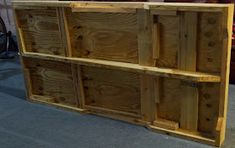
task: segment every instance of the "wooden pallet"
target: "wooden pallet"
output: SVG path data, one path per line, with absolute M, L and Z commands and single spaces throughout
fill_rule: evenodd
M 21 55 L 27 88 L 28 100 L 49 104 L 82 112 L 95 114 L 143 125 L 155 131 L 213 145 L 219 146 L 223 143 L 225 136 L 229 68 L 233 11 L 233 5 L 223 4 L 152 3 L 148 2 L 66 2 L 18 1 L 13 3 L 18 33 L 18 37 L 21 49 Z

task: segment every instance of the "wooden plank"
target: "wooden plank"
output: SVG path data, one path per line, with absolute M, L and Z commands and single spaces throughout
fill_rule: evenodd
M 154 126 L 152 125 L 148 125 L 149 129 L 159 133 L 163 133 L 167 135 L 178 137 L 194 141 L 207 144 L 211 145 L 215 145 L 215 140 L 214 140 L 210 138 L 205 137 L 201 135 L 199 134 L 201 133 L 194 133 L 183 130 L 172 130 L 159 127 Z
M 70 110 L 71 111 L 78 111 L 80 113 L 87 113 L 89 112 L 85 109 L 82 109 L 75 107 L 65 105 L 56 103 L 48 103 L 47 101 L 43 101 L 45 100 L 45 96 L 32 95 L 31 97 L 30 95 L 29 101 L 31 101 L 44 104 L 49 105 L 50 105 L 61 108 Z M 51 99 L 50 97 L 49 100 Z M 46 100 L 48 100 L 47 98 Z
M 152 9 L 151 11 L 150 9 L 150 14 L 153 15 L 165 15 L 169 16 L 167 15 L 172 16 L 172 15 L 175 16 L 177 15 L 177 11 L 173 11 L 163 10 Z
M 223 50 L 222 54 L 221 73 L 221 77 L 222 77 L 221 81 L 220 92 L 219 111 L 219 117 L 224 119 L 223 126 L 221 127 L 221 131 L 220 136 L 217 135 L 216 141 L 216 145 L 219 146 L 221 146 L 224 141 L 225 137 L 226 123 L 227 119 L 228 93 L 229 79 L 230 63 L 231 55 L 232 35 L 232 26 L 234 10 L 234 6 L 227 7 L 229 8 L 224 9 L 223 17 L 222 22 L 223 20 L 222 27 L 222 31 L 223 29 L 222 36 L 223 44 L 222 48 Z
M 138 47 L 139 63 L 140 65 L 149 66 L 153 66 L 154 64 L 153 58 L 152 43 L 152 21 L 153 21 L 151 17 L 150 16 L 149 11 L 145 10 L 139 9 L 137 13 L 138 29 Z
M 84 108 L 85 103 L 85 99 L 84 88 L 83 84 L 82 71 L 80 70 L 82 70 L 80 65 L 77 65 L 77 75 L 78 79 L 77 84 L 78 82 L 78 87 L 77 91 L 78 89 L 79 100 L 80 108 Z
M 77 72 L 77 65 L 75 64 L 71 64 L 71 69 L 73 82 L 74 90 L 75 94 L 74 92 L 75 96 L 76 104 L 77 107 L 81 107 L 80 101 L 78 100 L 80 100 L 79 93 L 82 93 L 78 91 L 79 89 L 79 82 Z
M 132 113 L 130 113 L 123 111 L 119 111 L 111 109 L 100 107 L 88 105 L 85 105 L 85 108 L 92 111 L 97 112 L 106 113 L 110 113 L 116 115 L 114 114 L 118 115 L 122 115 L 132 117 L 138 118 L 136 119 L 140 118 L 140 115 Z
M 152 26 L 153 18 L 150 16 L 149 11 L 139 9 L 138 11 L 137 9 L 138 30 L 138 47 L 139 63 L 140 65 L 149 66 L 154 66 L 153 52 L 152 49 Z M 154 92 L 154 78 L 150 76 L 146 75 L 141 75 L 140 85 L 141 89 L 141 113 L 143 117 L 143 119 L 151 122 L 155 120 L 156 109 Z
M 89 7 L 85 6 L 76 6 L 76 8 L 72 8 L 72 12 L 94 12 L 109 13 L 136 13 L 136 9 L 123 8 L 119 8 L 105 7 L 93 6 Z
M 181 48 L 179 52 L 179 61 L 178 65 L 179 69 L 184 70 L 192 71 L 196 71 L 196 53 L 197 49 L 196 45 L 197 39 L 197 21 L 198 17 L 196 12 L 186 12 L 182 15 L 181 24 L 182 22 L 181 29 Z M 180 128 L 186 129 L 194 131 L 197 131 L 198 125 L 198 89 L 196 85 L 192 84 L 184 84 L 181 86 L 183 91 L 184 89 L 183 95 L 181 99 L 181 109 L 180 124 Z
M 58 56 L 35 53 L 26 52 L 21 54 L 24 57 L 29 57 L 55 61 L 61 61 L 69 63 L 77 63 L 75 64 L 90 66 L 95 67 L 99 67 L 111 69 L 124 70 L 122 71 L 136 72 L 142 74 L 146 74 L 150 75 L 157 76 L 172 78 L 183 79 L 181 80 L 200 82 L 220 82 L 220 77 L 216 75 L 207 74 L 205 73 L 195 72 L 191 72 L 166 68 L 162 68 L 146 66 L 142 66 L 137 64 L 126 63 L 110 61 L 92 59 L 78 58 L 69 58 Z
M 142 2 L 117 2 L 119 3 L 113 2 L 84 2 L 60 1 L 34 1 L 13 1 L 13 7 L 15 8 L 19 8 L 23 6 L 45 6 L 64 7 L 76 7 L 76 5 L 81 6 L 79 5 L 90 6 L 110 7 L 115 8 L 135 8 L 150 9 L 167 10 L 190 11 L 198 11 L 211 12 L 215 12 L 222 11 L 222 9 L 227 7 L 231 4 L 213 4 L 193 3 L 170 3 Z

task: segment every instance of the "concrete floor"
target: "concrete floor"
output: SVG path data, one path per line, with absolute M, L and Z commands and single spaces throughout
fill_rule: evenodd
M 155 133 L 152 132 L 143 127 L 129 124 L 123 122 L 91 115 L 81 115 L 78 113 L 57 109 L 49 106 L 31 103 L 26 101 L 23 78 L 18 58 L 14 60 L 0 61 L 0 148 L 79 148 L 77 147 L 86 148 L 188 148 L 186 147 L 195 148 L 214 148 L 211 146 L 205 145 L 198 143 Z M 235 148 L 235 86 L 231 85 L 229 95 L 228 123 L 227 136 L 225 144 L 223 148 Z

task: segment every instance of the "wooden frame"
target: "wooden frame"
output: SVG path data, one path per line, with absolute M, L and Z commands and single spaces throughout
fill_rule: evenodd
M 17 1 L 13 3 L 18 33 L 18 38 L 21 49 L 21 55 L 29 101 L 36 101 L 82 112 L 91 113 L 146 126 L 152 130 L 196 141 L 218 146 L 222 145 L 225 137 L 227 105 L 229 68 L 233 12 L 233 5 L 227 4 L 205 4 L 130 2 L 68 2 Z

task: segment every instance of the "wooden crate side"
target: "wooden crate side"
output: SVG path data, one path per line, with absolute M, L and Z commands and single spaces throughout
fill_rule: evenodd
M 40 98 L 39 99 L 45 98 L 48 103 L 55 103 L 76 107 L 79 105 L 76 99 L 77 99 L 75 88 L 73 81 L 72 74 L 71 65 L 65 63 L 48 61 L 29 58 L 24 58 L 23 61 L 25 65 L 25 66 L 29 72 L 31 85 L 32 93 L 32 95 L 35 95 L 44 96 Z
M 211 134 L 212 137 L 215 137 L 214 132 L 216 126 L 219 113 L 219 108 L 220 84 L 218 83 L 201 83 L 198 85 L 199 95 L 199 99 L 198 118 L 198 130 L 202 132 Z
M 48 7 L 50 8 L 39 9 L 15 10 L 18 23 L 18 26 L 20 30 L 20 37 L 24 42 L 24 50 L 26 51 L 42 53 L 46 53 L 48 54 L 65 56 L 66 53 L 64 48 L 62 39 L 60 33 L 58 17 L 56 8 L 52 8 Z
M 99 13 L 85 12 L 80 13 L 78 12 L 73 12 L 69 7 L 66 11 L 66 15 L 68 19 L 68 24 L 69 32 L 71 40 L 71 48 L 73 57 L 79 57 L 96 59 L 100 59 L 116 61 L 132 63 L 138 63 L 137 58 L 138 60 L 137 41 L 137 21 L 135 13 L 107 13 L 97 12 Z
M 226 5 L 194 5 L 186 4 L 182 7 L 178 4 L 168 4 L 138 3 L 134 4 L 96 3 L 62 2 L 54 7 L 45 6 L 37 1 L 38 7 L 32 5 L 28 6 L 16 5 L 17 22 L 23 50 L 23 61 L 26 71 L 26 77 L 28 84 L 28 95 L 31 99 L 73 109 L 84 108 L 95 114 L 146 125 L 155 130 L 162 131 L 168 134 L 178 135 L 202 142 L 219 145 L 224 141 L 226 122 L 228 75 L 230 52 L 231 28 L 232 20 L 229 16 L 233 13 L 232 6 Z M 55 46 L 60 52 L 51 51 L 51 46 Z M 50 42 L 51 37 L 56 37 Z

